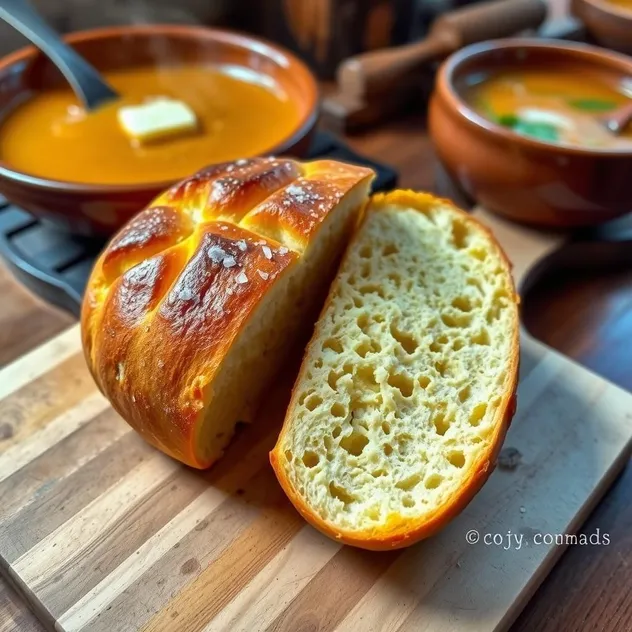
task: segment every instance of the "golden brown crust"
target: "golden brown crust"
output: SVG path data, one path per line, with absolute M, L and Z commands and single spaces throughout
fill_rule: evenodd
M 472 468 L 468 481 L 450 497 L 430 519 L 426 517 L 416 521 L 397 519 L 371 531 L 354 531 L 338 529 L 331 523 L 320 518 L 307 504 L 294 487 L 283 465 L 282 454 L 283 438 L 291 423 L 287 416 L 277 442 L 270 454 L 270 461 L 281 486 L 292 503 L 307 522 L 324 534 L 342 543 L 370 550 L 391 550 L 409 546 L 438 532 L 465 508 L 480 489 L 494 469 L 499 452 L 516 409 L 516 394 L 518 382 L 519 358 L 519 321 L 516 309 L 512 331 L 512 347 L 502 400 L 497 408 L 494 426 L 495 431 L 491 439 L 489 448 Z M 440 199 L 428 194 L 405 190 L 397 190 L 389 193 L 373 195 L 370 206 L 373 211 L 395 205 L 418 210 L 423 212 L 438 204 L 449 206 L 476 230 L 486 232 L 497 254 L 504 263 L 507 287 L 511 289 L 515 303 L 520 303 L 511 273 L 511 263 L 491 231 L 470 215 L 459 209 L 449 200 Z M 308 367 L 303 363 L 297 378 L 288 410 L 291 410 L 298 394 L 297 387 Z M 330 294 L 321 312 L 321 316 L 326 312 L 332 299 Z M 317 324 L 312 339 L 320 337 L 320 324 Z M 344 255 L 342 267 L 348 254 Z
M 183 462 L 196 467 L 207 467 L 196 439 L 203 406 L 202 393 L 266 292 L 299 260 L 303 247 L 308 244 L 316 229 L 352 187 L 373 175 L 369 169 L 325 161 L 303 164 L 290 160 L 260 158 L 210 167 L 170 189 L 118 233 L 99 258 L 90 277 L 82 309 L 82 336 L 87 362 L 97 384 L 123 418 L 152 444 Z M 318 217 L 309 216 L 304 203 L 294 194 L 298 188 L 318 197 Z

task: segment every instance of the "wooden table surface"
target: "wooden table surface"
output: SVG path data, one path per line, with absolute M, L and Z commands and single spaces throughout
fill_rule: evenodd
M 578 630 L 629 631 L 632 618 L 632 531 L 632 468 L 628 467 L 583 528 L 583 532 L 592 533 L 597 529 L 610 534 L 611 546 L 571 546 L 512 627 L 514 631 L 568 632 Z M 632 270 L 616 270 L 598 274 L 561 275 L 545 278 L 525 297 L 523 314 L 526 326 L 535 336 L 623 387 L 632 390 Z M 61 331 L 73 322 L 73 318 L 49 307 L 18 286 L 0 262 L 0 367 Z M 432 190 L 434 182 L 434 155 L 420 117 L 412 117 L 384 126 L 379 130 L 351 140 L 352 146 L 365 154 L 390 163 L 400 170 L 400 186 Z M 0 632 L 16 631 L 31 632 L 43 629 L 16 594 L 5 583 L 0 583 Z

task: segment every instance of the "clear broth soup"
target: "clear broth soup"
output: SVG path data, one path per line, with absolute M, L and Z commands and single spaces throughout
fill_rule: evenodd
M 632 149 L 632 130 L 630 124 L 618 137 L 608 131 L 599 118 L 632 102 L 632 83 L 612 86 L 593 77 L 553 70 L 538 69 L 503 70 L 492 75 L 474 77 L 466 89 L 464 96 L 466 102 L 480 115 L 519 134 L 545 142 L 595 149 Z

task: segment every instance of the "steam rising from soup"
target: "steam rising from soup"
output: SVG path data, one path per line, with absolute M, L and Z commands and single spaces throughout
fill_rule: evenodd
M 632 83 L 612 86 L 593 76 L 585 76 L 562 71 L 534 68 L 535 69 L 506 70 L 490 75 L 473 75 L 464 95 L 466 102 L 482 116 L 519 134 L 545 142 L 597 149 L 627 149 L 632 151 L 632 130 L 629 125 L 619 137 L 612 134 L 598 118 L 632 102 Z

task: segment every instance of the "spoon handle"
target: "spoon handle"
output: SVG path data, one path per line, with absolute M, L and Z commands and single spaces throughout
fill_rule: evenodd
M 118 94 L 108 85 L 94 68 L 59 37 L 57 33 L 48 25 L 31 5 L 25 0 L 0 0 L 0 18 L 3 19 L 26 37 L 50 59 L 59 69 L 71 85 L 88 110 L 92 110 L 106 101 L 118 98 Z
M 618 110 L 603 117 L 603 121 L 606 126 L 613 134 L 618 135 L 623 133 L 632 120 L 632 102 L 624 106 L 618 109 Z

